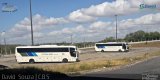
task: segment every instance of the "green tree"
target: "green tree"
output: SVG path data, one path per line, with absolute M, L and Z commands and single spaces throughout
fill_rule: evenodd
M 137 31 L 133 33 L 127 34 L 124 39 L 125 39 L 125 40 L 130 42 L 131 41 L 138 41 L 151 40 L 155 40 L 160 39 L 160 33 L 158 32 L 145 32 L 141 30 L 140 30 L 138 31 Z
M 113 37 L 110 37 L 106 38 L 103 40 L 99 42 L 115 42 L 116 41 Z

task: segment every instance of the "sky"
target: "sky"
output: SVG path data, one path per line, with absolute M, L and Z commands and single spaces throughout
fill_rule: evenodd
M 107 37 L 115 37 L 115 15 L 119 15 L 117 16 L 118 22 L 117 20 L 118 26 L 118 38 L 124 38 L 126 34 L 137 31 L 137 30 L 141 30 L 149 32 L 156 31 L 160 31 L 159 22 L 160 24 L 160 0 L 31 0 L 32 2 L 33 29 L 34 33 L 34 40 L 35 44 L 44 43 L 71 42 L 71 35 L 73 39 L 73 42 L 83 42 L 84 40 L 88 42 L 92 41 L 96 42 L 102 40 Z M 0 15 L 0 29 L 1 35 L 0 37 L 1 41 L 1 45 L 3 42 L 3 38 L 6 38 L 7 44 L 25 44 L 30 45 L 31 43 L 30 23 L 29 4 L 29 0 L 0 0 L 0 10 L 1 8 Z M 5 7 L 4 3 L 7 3 L 7 5 L 12 5 L 18 10 L 14 12 L 4 12 L 1 10 Z M 143 8 L 139 7 L 143 4 Z M 154 6 L 152 7 L 144 7 L 146 6 Z

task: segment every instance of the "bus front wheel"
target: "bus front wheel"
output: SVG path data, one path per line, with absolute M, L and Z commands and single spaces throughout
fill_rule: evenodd
M 30 59 L 29 62 L 30 63 L 35 63 L 34 59 Z
M 119 51 L 120 52 L 122 52 L 121 48 Z
M 65 58 L 62 60 L 63 63 L 67 63 L 68 61 L 69 60 Z

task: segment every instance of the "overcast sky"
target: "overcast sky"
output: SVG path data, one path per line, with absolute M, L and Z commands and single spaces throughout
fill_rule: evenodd
M 150 31 L 160 31 L 159 22 L 160 24 L 160 0 L 32 0 L 33 23 L 34 37 L 34 42 L 37 43 L 47 43 L 62 42 L 67 41 L 65 42 L 70 42 L 71 34 L 74 42 L 83 42 L 83 41 L 85 37 L 85 41 L 98 41 L 103 39 L 107 37 L 115 37 L 115 16 L 113 15 L 118 15 L 118 36 L 119 38 L 123 38 L 126 34 L 139 30 Z M 17 11 L 13 12 L 0 12 L 0 28 L 1 32 L 5 31 L 5 36 L 8 44 L 26 44 L 30 45 L 31 43 L 30 30 L 29 7 L 29 0 L 0 0 L 0 6 L 1 10 L 5 5 L 2 3 L 6 3 L 9 5 L 14 5 L 17 9 Z M 140 5 L 142 5 L 142 4 L 150 6 L 155 6 L 156 4 L 156 7 L 148 7 L 144 8 L 144 7 L 140 9 Z M 4 37 L 4 33 L 2 33 L 1 36 L 1 44 L 2 42 L 2 38 Z

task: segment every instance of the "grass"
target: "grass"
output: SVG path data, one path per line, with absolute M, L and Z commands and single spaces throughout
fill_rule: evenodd
M 102 59 L 104 60 L 100 59 L 95 61 L 91 61 L 83 62 L 75 63 L 60 65 L 46 66 L 47 67 L 42 66 L 44 67 L 38 66 L 23 66 L 22 68 L 32 67 L 35 68 L 41 69 L 45 71 L 59 72 L 66 73 L 73 72 L 77 72 L 82 71 L 95 69 L 102 68 L 106 67 L 105 68 L 117 66 L 122 65 L 128 64 L 129 63 L 134 61 L 130 60 L 130 58 L 121 58 L 123 59 L 108 60 Z
M 156 56 L 160 56 L 160 49 L 159 51 L 151 53 L 152 54 L 147 54 L 146 57 L 151 57 Z
M 100 59 L 99 60 L 93 61 L 80 62 L 76 63 L 71 63 L 60 65 L 45 66 L 38 66 L 32 65 L 28 65 L 24 64 L 26 65 L 17 66 L 17 68 L 29 68 L 27 67 L 41 69 L 45 71 L 60 72 L 64 73 L 73 72 L 77 72 L 81 71 L 88 70 L 96 69 L 106 67 L 111 67 L 121 65 L 128 64 L 128 62 L 130 62 L 125 59 L 108 60 L 102 59 L 104 60 Z
M 135 44 L 131 44 L 131 48 L 140 47 L 160 47 L 160 41 L 156 41 L 158 42 L 153 42 L 141 43 Z
M 48 70 L 51 71 L 66 72 L 64 73 L 69 72 L 76 72 L 84 70 L 89 70 L 98 68 L 102 67 L 106 65 L 108 65 L 108 63 L 106 63 L 106 61 L 97 60 L 95 63 L 95 61 L 83 62 L 76 63 L 70 64 L 66 64 L 62 66 L 62 65 L 53 66 L 55 67 L 53 68 L 49 67 Z

